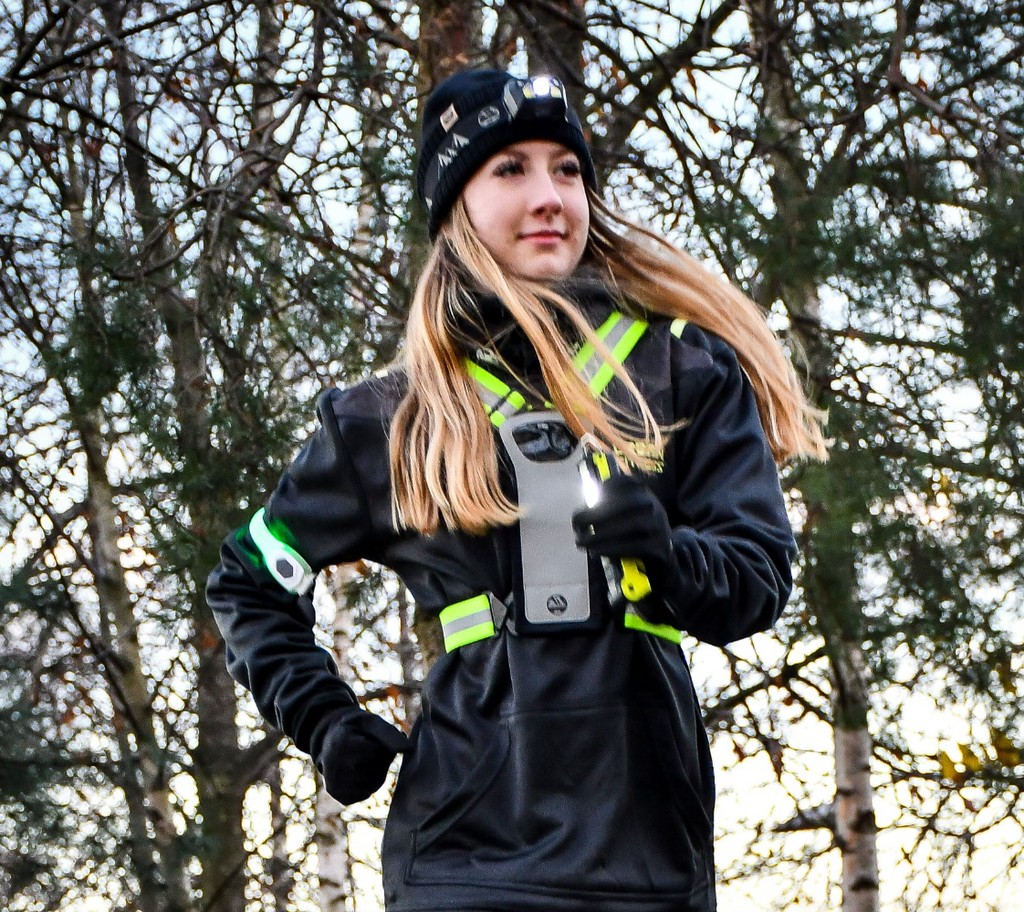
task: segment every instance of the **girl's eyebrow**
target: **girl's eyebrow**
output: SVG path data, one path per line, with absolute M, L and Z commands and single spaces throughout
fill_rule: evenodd
M 495 154 L 498 155 L 504 155 L 522 160 L 528 158 L 529 154 L 521 150 L 510 147 L 506 147 Z M 579 157 L 573 150 L 566 148 L 567 149 L 558 150 L 552 153 L 548 159 L 552 160 L 572 157 L 578 161 Z

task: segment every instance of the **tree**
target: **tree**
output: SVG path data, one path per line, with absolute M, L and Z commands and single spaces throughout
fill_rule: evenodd
M 50 908 L 80 895 L 152 910 L 242 909 L 248 892 L 281 893 L 281 832 L 256 839 L 259 795 L 286 828 L 279 739 L 239 712 L 202 587 L 221 539 L 244 518 L 245 500 L 267 491 L 309 417 L 306 398 L 329 379 L 343 380 L 372 368 L 389 317 L 378 304 L 389 270 L 380 258 L 341 256 L 316 183 L 332 168 L 339 202 L 354 184 L 343 177 L 360 160 L 343 99 L 359 98 L 361 45 L 346 14 L 295 4 L 198 4 L 168 10 L 141 3 L 54 5 L 42 14 L 5 6 L 0 147 L 7 187 L 0 217 L 2 328 L 5 349 L 3 499 L 14 568 L 4 599 L 11 632 L 39 637 L 40 657 L 29 664 L 13 637 L 5 644 L 9 722 L 26 721 L 27 770 L 40 771 L 45 758 L 63 778 L 10 779 L 4 808 L 21 837 L 12 855 L 11 906 L 37 901 Z M 81 846 L 96 806 L 105 808 L 106 837 Z M 93 869 L 83 880 L 80 864 L 42 865 L 47 850 Z M 312 805 L 293 792 L 294 814 L 311 821 Z M 358 290 L 360 309 L 337 306 Z M 312 875 L 299 869 L 293 893 Z
M 880 793 L 918 837 L 906 843 L 916 865 L 928 850 L 942 856 L 954 842 L 964 866 L 938 884 L 914 882 L 905 902 L 941 904 L 946 890 L 974 893 L 969 874 L 973 830 L 1014 822 L 1020 720 L 1012 707 L 1009 671 L 1020 666 L 1020 645 L 1011 625 L 1018 560 L 1006 554 L 1005 532 L 1016 527 L 1019 505 L 1006 495 L 1018 470 L 1011 400 L 1004 377 L 1015 375 L 1022 337 L 1010 324 L 1019 309 L 1021 249 L 1019 221 L 1021 8 L 1013 3 L 970 10 L 961 4 L 894 4 L 851 19 L 843 5 L 766 2 L 743 5 L 743 27 L 731 3 L 710 9 L 674 47 L 662 48 L 645 32 L 652 58 L 625 67 L 607 50 L 602 64 L 635 93 L 627 108 L 663 135 L 657 166 L 633 165 L 664 225 L 691 224 L 690 243 L 707 251 L 770 312 L 803 362 L 814 397 L 829 413 L 833 455 L 828 465 L 797 467 L 786 478 L 803 527 L 797 611 L 780 631 L 784 651 L 772 674 L 731 655 L 727 666 L 734 683 L 712 702 L 710 715 L 718 731 L 731 731 L 739 757 L 760 742 L 781 779 L 786 768 L 785 733 L 770 707 L 749 702 L 763 693 L 781 696 L 792 732 L 796 717 L 827 720 L 834 728 L 837 787 L 831 813 L 816 816 L 843 857 L 844 909 L 877 909 L 879 898 L 871 769 L 889 781 Z M 985 723 L 966 727 L 957 765 L 894 699 L 911 691 L 970 704 Z M 949 814 L 957 800 L 985 807 L 984 821 Z M 802 864 L 827 852 L 829 843 L 809 843 Z M 665 67 L 667 59 L 689 47 L 682 66 Z M 813 808 L 797 806 L 787 832 Z M 741 863 L 737 869 L 762 876 L 765 867 Z M 999 340 L 974 328 L 1000 325 Z M 805 783 L 806 797 L 829 801 Z M 985 798 L 965 798 L 968 785 Z
M 467 64 L 551 68 L 563 75 L 590 132 L 606 195 L 710 262 L 763 305 L 797 359 L 835 440 L 828 464 L 791 466 L 784 477 L 803 546 L 793 607 L 774 633 L 724 651 L 690 645 L 720 766 L 723 893 L 759 908 L 842 905 L 848 909 L 996 908 L 1019 851 L 1022 724 L 1014 693 L 1023 662 L 1019 630 L 1022 330 L 1022 6 L 907 0 L 869 4 L 727 0 L 662 11 L 646 3 L 336 4 L 199 2 L 168 7 L 139 1 L 4 7 L 0 23 L 0 296 L 4 637 L 0 642 L 0 824 L 6 840 L 0 894 L 9 908 L 54 908 L 82 896 L 149 912 L 313 904 L 315 801 L 308 776 L 232 688 L 201 591 L 220 540 L 264 498 L 310 423 L 310 399 L 327 383 L 353 381 L 393 358 L 426 236 L 410 183 L 419 100 L 448 73 Z M 439 649 L 431 619 L 417 616 L 412 643 L 406 593 L 378 568 L 356 566 L 325 595 L 344 619 L 346 666 L 366 704 L 407 724 L 414 714 L 419 675 Z M 351 853 L 333 907 L 351 906 L 360 872 L 377 862 Z M 379 824 L 380 806 L 346 810 L 348 825 Z M 979 881 L 986 851 L 1002 859 L 992 887 Z M 898 883 L 879 877 L 876 854 L 895 860 Z

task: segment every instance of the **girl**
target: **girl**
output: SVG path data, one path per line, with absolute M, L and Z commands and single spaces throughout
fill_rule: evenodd
M 382 843 L 385 898 L 390 912 L 545 910 L 682 912 L 715 908 L 712 850 L 713 771 L 701 716 L 680 644 L 681 631 L 720 645 L 771 626 L 789 597 L 794 546 L 775 463 L 798 454 L 823 455 L 822 433 L 789 365 L 755 305 L 667 243 L 622 219 L 599 201 L 590 151 L 558 80 L 478 70 L 451 77 L 427 100 L 417 183 L 434 244 L 412 303 L 402 367 L 349 389 L 327 391 L 319 402 L 320 429 L 299 453 L 264 509 L 226 541 L 207 593 L 227 644 L 228 669 L 253 694 L 262 714 L 312 756 L 329 792 L 345 804 L 364 799 L 380 787 L 397 752 L 404 755 Z M 425 681 L 421 715 L 409 737 L 361 708 L 327 653 L 315 645 L 309 589 L 320 568 L 363 557 L 393 567 L 426 612 L 437 615 L 447 650 Z

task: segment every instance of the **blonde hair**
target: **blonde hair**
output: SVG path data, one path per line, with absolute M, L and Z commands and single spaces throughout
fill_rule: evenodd
M 577 437 L 589 432 L 640 469 L 652 469 L 663 450 L 663 431 L 634 382 L 596 335 L 577 305 L 547 285 L 506 273 L 477 236 L 460 197 L 442 226 L 416 287 L 407 326 L 404 357 L 409 387 L 392 420 L 390 442 L 393 517 L 397 527 L 432 535 L 442 526 L 480 534 L 495 526 L 513 524 L 519 517 L 518 508 L 502 491 L 492 427 L 465 366 L 464 330 L 472 288 L 487 289 L 500 299 L 536 351 L 548 397 Z M 655 313 L 688 320 L 724 338 L 734 349 L 754 388 L 762 422 L 776 460 L 804 454 L 825 458 L 820 414 L 809 406 L 791 365 L 756 305 L 722 279 L 716 278 L 691 257 L 654 234 L 627 221 L 590 193 L 590 229 L 584 262 L 597 267 L 611 287 L 621 292 L 623 306 L 643 316 Z M 573 351 L 556 321 L 556 313 L 567 319 L 614 370 L 635 403 L 635 415 L 616 407 L 605 398 L 596 399 L 573 361 Z

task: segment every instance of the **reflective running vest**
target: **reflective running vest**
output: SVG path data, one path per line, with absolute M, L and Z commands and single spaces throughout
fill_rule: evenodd
M 496 635 L 504 621 L 506 609 L 503 603 L 490 593 L 482 594 L 448 606 L 439 614 L 446 651 L 451 651 L 469 643 Z M 532 411 L 523 395 L 474 361 L 467 359 L 465 368 L 476 383 L 479 395 L 491 423 L 500 430 L 510 418 L 525 410 Z M 628 601 L 624 622 L 626 627 L 659 636 L 678 644 L 682 641 L 680 631 L 667 625 L 650 623 L 641 617 L 633 603 L 650 593 L 650 586 L 639 561 L 622 561 L 624 575 L 630 579 L 634 589 L 626 595 Z M 607 346 L 618 363 L 623 362 L 646 331 L 648 323 L 614 311 L 596 331 L 597 337 Z M 595 398 L 601 395 L 615 374 L 613 368 L 588 341 L 580 348 L 573 361 L 588 383 Z M 535 589 L 544 593 L 560 575 L 533 571 L 523 566 L 523 592 L 528 593 Z M 679 319 L 672 323 L 671 332 L 679 338 L 686 321 Z M 572 610 L 574 603 L 568 599 L 555 605 L 563 611 Z M 578 590 L 580 580 L 564 581 L 567 588 Z M 564 558 L 566 548 L 550 555 L 556 559 Z M 538 612 L 535 606 L 529 610 L 536 617 Z M 579 616 L 585 610 L 580 607 L 575 609 Z M 572 576 L 581 576 L 577 568 Z

